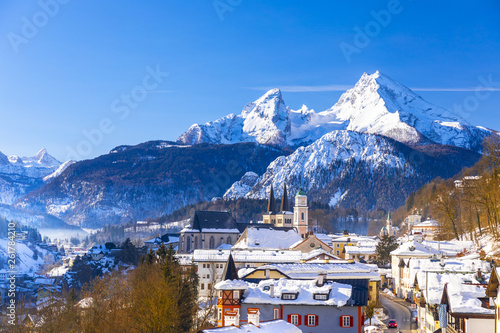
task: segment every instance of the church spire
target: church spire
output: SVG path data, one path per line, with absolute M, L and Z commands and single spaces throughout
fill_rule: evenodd
M 288 198 L 288 194 L 286 186 L 286 183 L 284 183 L 283 193 L 281 202 L 280 211 L 284 212 L 285 211 L 290 211 L 289 206 Z
M 223 271 L 222 278 L 223 282 L 225 280 L 237 280 L 238 278 L 237 270 L 235 264 L 234 260 L 231 253 L 230 253 Z
M 275 212 L 276 210 L 276 206 L 274 194 L 273 184 L 271 184 L 271 187 L 269 195 L 268 203 L 268 207 L 267 211 L 270 212 Z

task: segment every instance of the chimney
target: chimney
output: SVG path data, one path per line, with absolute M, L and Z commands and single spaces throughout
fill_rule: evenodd
M 479 280 L 483 279 L 482 278 L 482 272 L 480 266 L 477 270 L 477 273 L 476 278 Z
M 270 297 L 273 298 L 274 298 L 274 286 L 275 288 L 274 284 L 271 284 L 270 287 Z
M 260 311 L 259 309 L 251 310 L 249 308 L 247 315 L 249 325 L 250 324 L 252 324 L 256 326 L 257 327 L 259 327 L 260 323 Z
M 326 280 L 326 273 L 319 273 L 317 280 L 317 285 L 318 287 L 322 287 L 325 284 Z

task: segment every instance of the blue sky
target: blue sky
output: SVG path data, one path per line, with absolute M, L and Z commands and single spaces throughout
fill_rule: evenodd
M 52 0 L 26 1 L 0 1 L 0 151 L 8 155 L 34 155 L 42 146 L 61 161 L 69 157 L 90 158 L 106 153 L 115 146 L 158 139 L 174 140 L 193 123 L 202 123 L 232 113 L 239 113 L 245 104 L 258 98 L 267 86 L 282 88 L 286 104 L 295 109 L 304 104 L 319 111 L 334 105 L 345 87 L 354 85 L 363 72 L 371 73 L 378 70 L 412 88 L 419 88 L 419 93 L 428 101 L 449 109 L 467 106 L 462 114 L 469 122 L 500 130 L 500 2 L 483 0 L 479 4 L 466 1 L 360 1 L 352 2 L 314 1 L 257 1 L 243 0 L 139 1 Z M 125 99 L 133 93 L 137 102 Z M 361 39 L 359 30 L 368 35 Z M 484 90 L 477 96 L 476 88 Z

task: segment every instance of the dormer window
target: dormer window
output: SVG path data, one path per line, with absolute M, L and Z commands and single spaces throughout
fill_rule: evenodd
M 298 293 L 283 293 L 281 297 L 282 300 L 296 300 L 298 295 Z
M 239 290 L 235 290 L 234 292 L 233 290 L 233 299 L 239 299 L 240 297 L 240 292 Z
M 264 286 L 263 289 L 263 291 L 269 291 L 270 290 L 270 286 Z
M 316 300 L 328 300 L 329 298 L 329 294 L 314 294 L 313 297 Z

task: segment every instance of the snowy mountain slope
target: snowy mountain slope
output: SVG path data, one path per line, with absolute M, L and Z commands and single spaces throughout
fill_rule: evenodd
M 41 267 L 44 263 L 44 256 L 48 254 L 48 251 L 37 246 L 33 245 L 33 248 L 38 251 L 38 255 L 37 260 L 33 259 L 34 253 L 32 249 L 28 247 L 25 243 L 17 242 L 16 245 L 16 271 L 19 273 L 33 273 L 39 271 Z M 8 239 L 0 238 L 0 262 L 5 263 L 5 266 L 9 257 L 8 246 Z M 7 267 L 4 267 L 3 268 L 7 270 Z
M 91 160 L 79 161 L 70 166 L 58 176 L 38 190 L 30 193 L 16 202 L 15 207 L 43 214 L 51 214 L 73 225 L 89 227 L 100 227 L 109 223 L 124 223 L 134 220 L 141 220 L 158 217 L 190 204 L 222 196 L 227 189 L 247 172 L 252 170 L 263 174 L 267 165 L 277 157 L 286 153 L 277 148 L 249 143 L 243 143 L 232 145 L 199 145 L 187 146 L 165 141 L 152 141 L 133 146 L 121 146 L 114 149 L 109 153 Z
M 45 183 L 53 179 L 58 176 L 71 165 L 77 162 L 73 160 L 70 160 L 63 163 L 52 173 L 42 178 Z
M 38 153 L 31 157 L 25 157 L 11 156 L 7 158 L 4 154 L 0 152 L 0 203 L 7 204 L 11 204 L 24 195 L 40 187 L 43 183 L 43 178 L 53 173 L 61 166 L 61 162 L 58 161 L 53 157 L 47 153 L 46 149 L 41 149 Z
M 371 75 L 364 74 L 352 89 L 345 92 L 334 106 L 327 110 L 318 113 L 304 106 L 299 110 L 292 110 L 285 105 L 279 89 L 272 89 L 254 102 L 247 104 L 239 115 L 231 114 L 218 120 L 201 125 L 193 124 L 177 141 L 185 144 L 253 142 L 272 145 L 286 145 L 293 147 L 309 144 L 327 133 L 338 130 L 347 130 L 365 133 L 383 135 L 403 143 L 411 145 L 439 143 L 480 151 L 480 145 L 484 137 L 489 135 L 493 132 L 480 126 L 474 126 L 458 116 L 444 109 L 427 102 L 408 88 L 378 72 Z
M 245 193 L 246 189 L 235 183 L 225 195 L 226 199 L 246 198 L 265 199 L 272 184 L 276 190 L 276 196 L 280 196 L 285 182 L 293 192 L 302 187 L 316 201 L 335 205 L 344 203 L 348 207 L 371 209 L 379 205 L 387 208 L 396 207 L 402 203 L 410 192 L 416 190 L 422 184 L 438 176 L 450 176 L 460 171 L 463 166 L 473 164 L 479 156 L 468 150 L 446 146 L 428 145 L 427 151 L 421 152 L 387 137 L 344 130 L 328 133 L 309 146 L 299 147 L 292 155 L 279 157 L 270 164 L 265 173 L 260 176 L 254 186 Z

